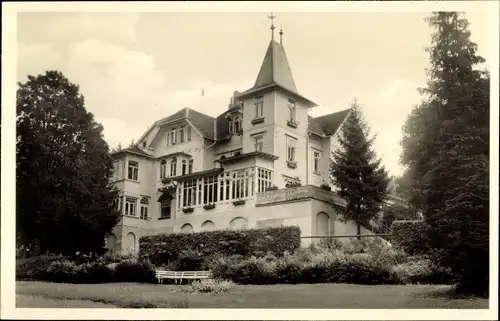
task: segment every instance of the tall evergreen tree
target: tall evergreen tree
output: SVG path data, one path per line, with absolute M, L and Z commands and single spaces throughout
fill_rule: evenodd
M 17 92 L 17 142 L 16 146 L 17 158 L 17 233 L 23 245 L 32 245 L 39 252 L 75 253 L 75 251 L 88 252 L 97 252 L 103 249 L 105 236 L 115 226 L 119 218 L 119 214 L 112 202 L 117 196 L 117 192 L 110 184 L 113 168 L 108 146 L 102 136 L 103 128 L 85 108 L 83 96 L 79 93 L 79 87 L 73 84 L 59 71 L 48 71 L 43 75 L 29 76 L 27 82 L 19 84 Z
M 385 201 L 389 179 L 388 174 L 383 166 L 381 166 L 381 159 L 377 159 L 372 146 L 376 137 L 369 138 L 369 130 L 367 124 L 364 122 L 362 114 L 357 102 L 354 102 L 348 117 L 343 125 L 339 136 L 339 140 L 341 148 L 333 153 L 333 160 L 331 166 L 331 172 L 338 194 L 344 198 L 347 202 L 347 206 L 341 216 L 346 221 L 351 220 L 357 223 L 357 234 L 361 235 L 361 226 L 370 226 L 372 220 L 377 218 Z
M 403 145 L 402 164 L 407 166 L 411 183 L 412 203 L 420 208 L 429 226 L 429 245 L 441 253 L 434 258 L 441 264 L 451 268 L 459 278 L 459 285 L 462 290 L 484 294 L 488 293 L 489 275 L 489 73 L 477 69 L 477 65 L 485 60 L 476 54 L 477 45 L 471 41 L 467 21 L 462 14 L 455 12 L 435 12 L 427 21 L 434 32 L 429 50 L 431 66 L 428 70 L 428 85 L 421 91 L 427 97 L 410 115 L 403 129 Z

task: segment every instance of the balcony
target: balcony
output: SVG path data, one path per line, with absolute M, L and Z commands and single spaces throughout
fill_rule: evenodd
M 346 205 L 345 200 L 333 192 L 327 191 L 319 187 L 311 185 L 287 188 L 257 193 L 256 202 L 256 207 L 263 206 L 268 206 L 274 204 L 286 203 L 291 202 L 309 199 L 315 199 L 320 201 L 329 202 L 338 206 L 345 207 Z

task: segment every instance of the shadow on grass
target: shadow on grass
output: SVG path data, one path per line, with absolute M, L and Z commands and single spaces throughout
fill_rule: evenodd
M 457 286 L 451 287 L 443 287 L 443 288 L 427 292 L 414 294 L 415 297 L 423 297 L 440 299 L 449 300 L 465 300 L 484 299 L 488 299 L 488 295 L 483 293 L 481 294 L 473 294 L 465 292 Z
M 188 299 L 186 297 L 184 300 L 176 302 L 161 302 L 161 303 L 146 301 L 122 301 L 113 299 L 109 299 L 90 297 L 71 297 L 59 296 L 57 297 L 52 297 L 52 299 L 61 300 L 88 300 L 93 302 L 113 305 L 120 308 L 130 308 L 143 309 L 166 308 L 174 308 L 176 309 L 189 308 L 190 306 Z

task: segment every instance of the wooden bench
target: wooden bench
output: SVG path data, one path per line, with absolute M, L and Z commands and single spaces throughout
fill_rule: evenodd
M 164 279 L 173 279 L 176 285 L 178 281 L 182 282 L 184 279 L 192 281 L 195 280 L 207 279 L 211 279 L 212 275 L 211 271 L 166 271 L 156 270 L 155 275 L 157 279 L 159 284 L 162 284 Z

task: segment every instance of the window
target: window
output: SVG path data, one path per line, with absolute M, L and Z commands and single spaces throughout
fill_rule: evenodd
M 174 157 L 171 162 L 170 165 L 170 177 L 172 177 L 176 176 L 177 161 L 178 160 Z
M 255 143 L 255 151 L 260 152 L 262 152 L 263 148 L 263 136 L 259 135 L 254 137 Z
M 203 204 L 208 204 L 217 202 L 218 198 L 217 196 L 218 188 L 218 178 L 215 176 L 209 176 L 211 177 L 207 177 L 204 179 L 203 192 Z
M 241 116 L 237 115 L 239 116 L 234 116 L 229 122 L 229 129 L 230 133 L 234 134 L 238 134 L 242 129 L 242 121 Z
M 137 198 L 131 197 L 126 197 L 125 200 L 125 215 L 128 216 L 136 216 L 137 200 Z
M 138 162 L 134 161 L 129 161 L 128 164 L 128 179 L 137 181 L 138 179 Z
M 262 96 L 260 97 L 256 97 L 254 101 L 255 107 L 255 118 L 259 118 L 263 117 L 263 106 L 264 100 Z
M 295 157 L 296 143 L 296 139 L 292 137 L 288 136 L 286 136 L 287 154 L 287 161 L 291 162 L 295 162 Z
M 258 188 L 257 192 L 263 192 L 269 187 L 272 185 L 272 172 L 273 171 L 262 168 L 257 168 L 257 188 Z
M 176 145 L 177 143 L 177 132 L 176 128 L 173 128 L 171 134 L 171 143 L 172 145 Z
M 184 143 L 185 139 L 185 129 L 186 128 L 182 127 L 178 130 L 178 137 L 179 143 Z
M 295 122 L 296 120 L 296 105 L 295 101 L 294 101 L 290 99 L 288 101 L 289 116 L 289 120 L 292 122 Z
M 320 161 L 321 155 L 319 151 L 314 151 L 313 156 L 314 158 L 313 162 L 314 170 L 315 173 L 319 173 L 320 163 Z
M 160 218 L 164 219 L 171 218 L 171 200 L 166 200 L 160 203 Z
M 148 198 L 144 197 L 143 197 L 140 202 L 141 206 L 140 211 L 140 219 L 143 220 L 148 220 L 148 210 L 149 202 Z
M 170 146 L 171 144 L 171 132 L 167 132 L 166 135 L 166 146 Z
M 187 126 L 187 141 L 191 141 L 192 130 L 191 126 Z
M 166 160 L 162 160 L 160 163 L 160 177 L 161 179 L 166 177 L 166 171 L 167 165 Z
M 191 160 L 193 159 L 189 160 L 188 165 L 188 174 L 194 173 L 193 172 L 193 160 Z
M 181 170 L 182 174 L 180 175 L 186 175 L 187 169 L 187 164 L 186 160 L 182 160 L 182 165 L 181 169 L 182 168 Z
M 182 206 L 185 207 L 190 207 L 195 205 L 196 203 L 196 186 L 197 181 L 195 180 L 190 180 L 185 182 L 184 181 L 183 191 Z

